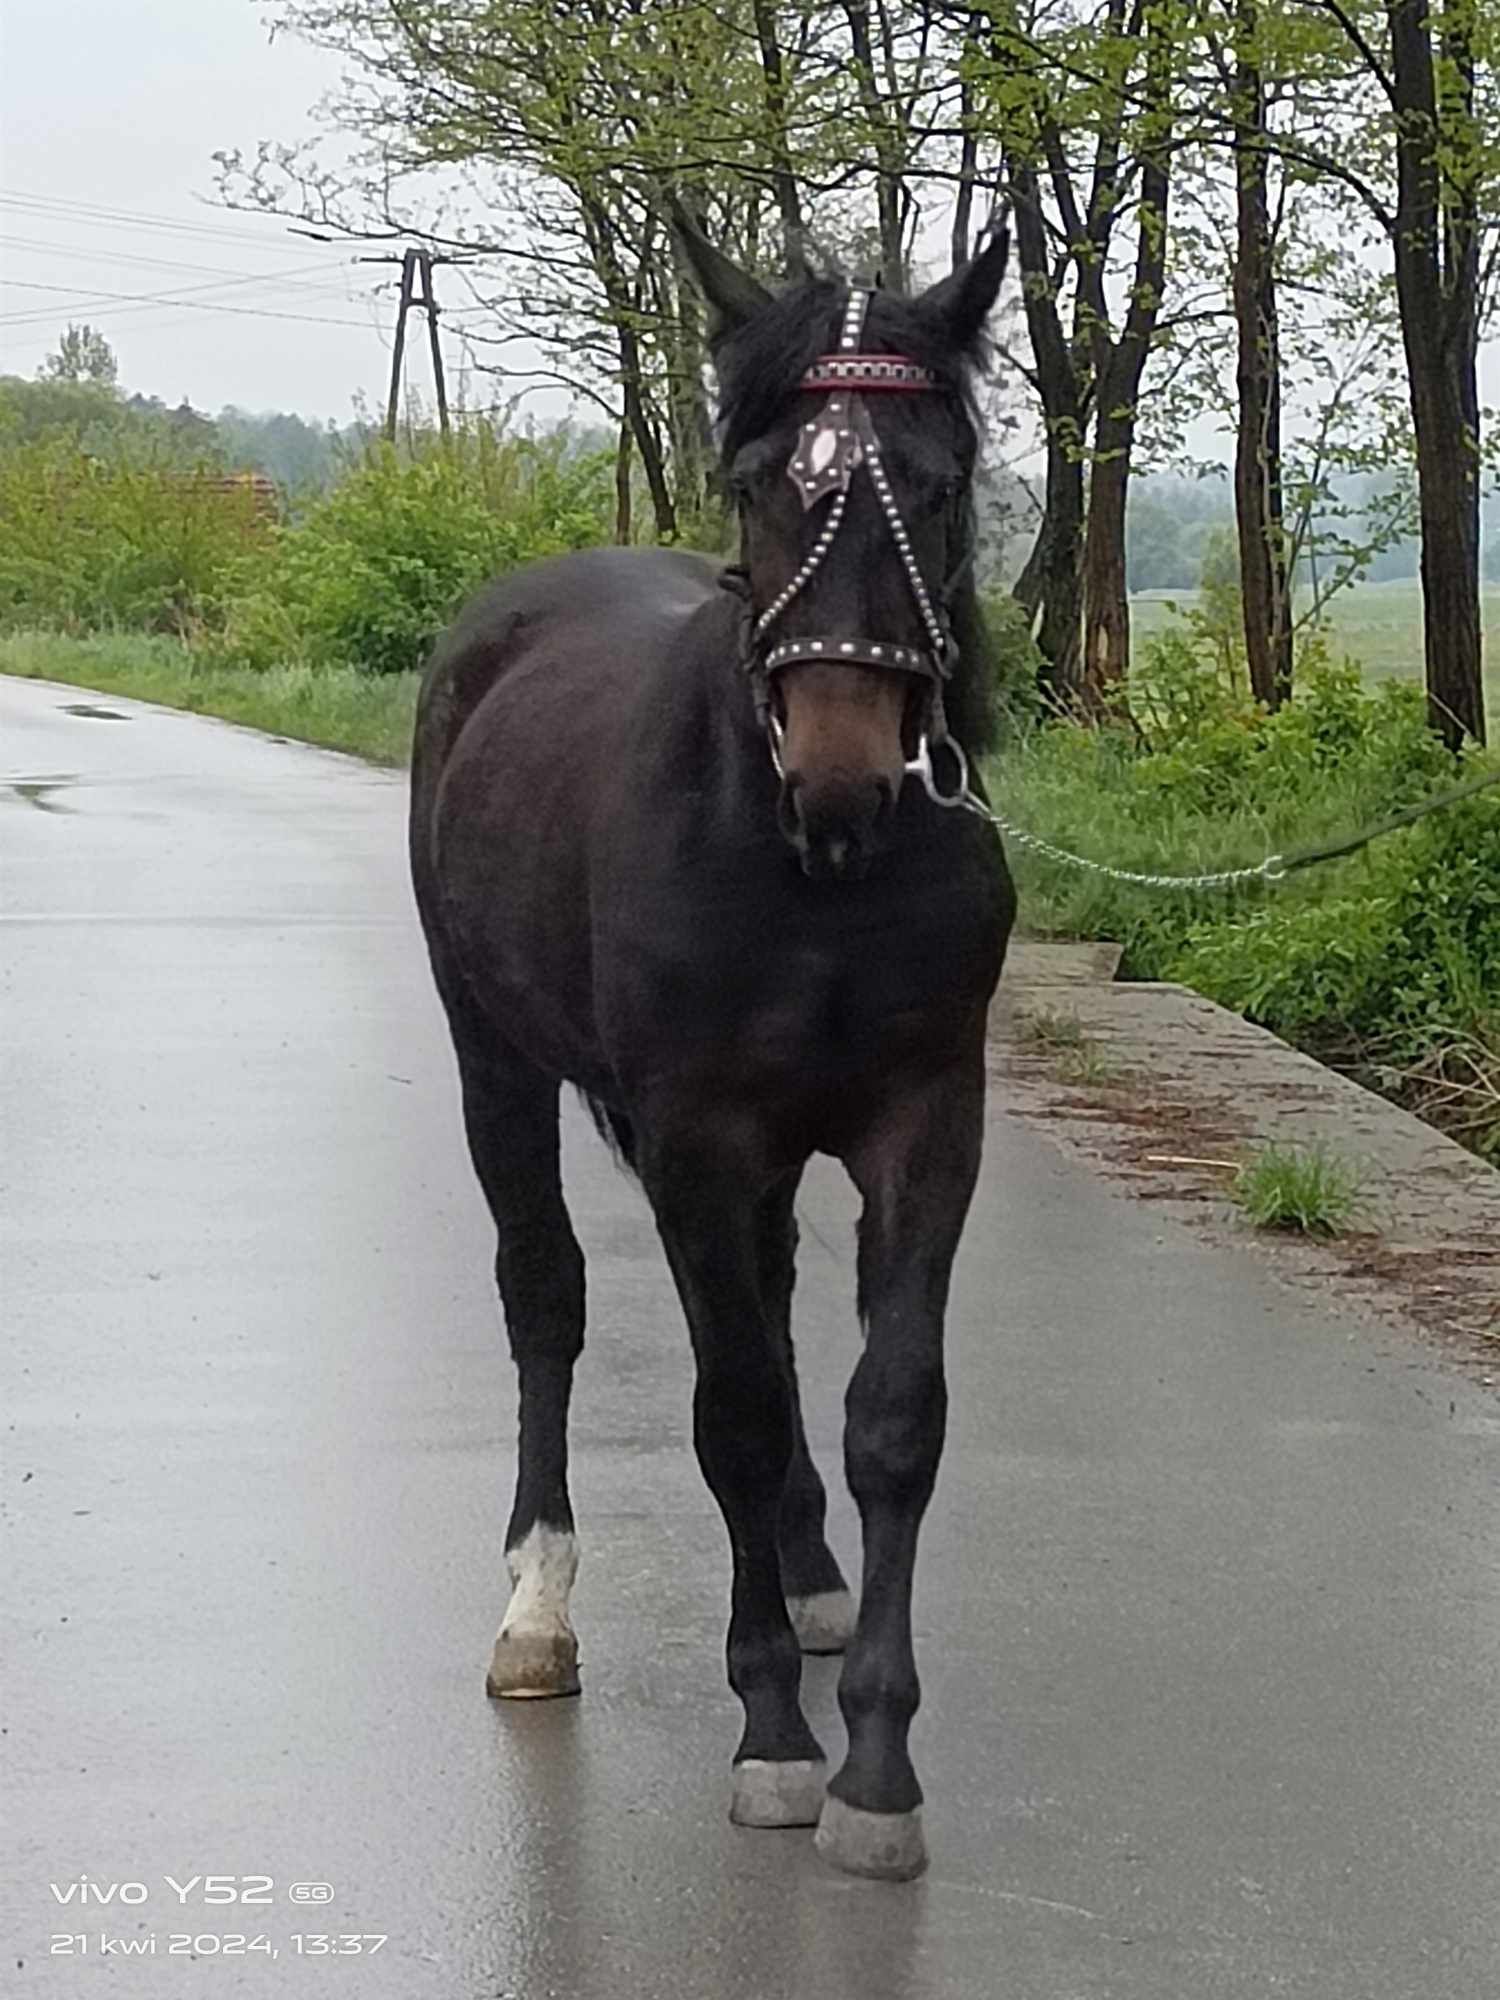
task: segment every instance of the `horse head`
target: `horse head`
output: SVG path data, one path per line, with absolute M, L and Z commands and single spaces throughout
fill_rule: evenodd
M 711 310 L 710 348 L 718 380 L 724 477 L 739 517 L 742 576 L 748 599 L 743 666 L 781 781 L 779 824 L 810 875 L 861 874 L 886 837 L 902 780 L 947 734 L 950 690 L 958 667 L 959 602 L 972 597 L 973 480 L 978 444 L 970 387 L 983 355 L 984 325 L 1003 277 L 1008 243 L 997 231 L 973 259 L 917 297 L 805 276 L 778 295 L 770 293 L 679 215 L 678 236 Z

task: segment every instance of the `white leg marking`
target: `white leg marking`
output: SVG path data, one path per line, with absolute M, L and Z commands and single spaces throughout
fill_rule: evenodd
M 574 1534 L 537 1523 L 517 1547 L 506 1553 L 513 1586 L 511 1598 L 496 1641 L 488 1679 L 488 1691 L 495 1696 L 518 1697 L 570 1694 L 578 1691 L 577 1644 L 569 1616 L 569 1598 L 578 1567 L 578 1545 Z
M 734 1766 L 730 1820 L 743 1827 L 780 1828 L 816 1826 L 825 1798 L 826 1764 L 822 1759 L 785 1761 L 743 1760 Z
M 853 1634 L 856 1621 L 856 1609 L 852 1595 L 846 1588 L 787 1598 L 787 1609 L 801 1651 L 810 1654 L 835 1654 L 843 1651 Z
M 536 1523 L 517 1547 L 507 1552 L 507 1565 L 514 1588 L 502 1625 L 502 1632 L 523 1631 L 532 1634 L 572 1634 L 568 1600 L 576 1578 L 579 1556 L 575 1534 Z

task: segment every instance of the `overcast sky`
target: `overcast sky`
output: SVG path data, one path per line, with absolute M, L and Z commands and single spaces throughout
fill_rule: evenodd
M 88 320 L 116 346 L 123 386 L 214 412 L 227 403 L 347 421 L 359 391 L 378 407 L 387 389 L 393 298 L 372 301 L 370 267 L 350 265 L 350 250 L 298 240 L 280 222 L 232 215 L 212 205 L 215 149 L 310 135 L 309 109 L 337 77 L 333 60 L 288 39 L 269 44 L 262 10 L 247 0 L 0 0 L 0 373 L 32 375 L 68 320 Z M 411 357 L 414 384 L 426 387 L 426 340 Z M 140 297 L 164 294 L 181 302 L 144 304 Z
M 0 372 L 31 376 L 69 319 L 98 325 L 116 347 L 123 386 L 214 412 L 227 403 L 348 421 L 359 395 L 378 408 L 386 395 L 394 299 L 373 296 L 371 267 L 353 264 L 351 249 L 299 240 L 276 220 L 235 215 L 212 205 L 215 149 L 303 139 L 315 130 L 310 110 L 338 77 L 334 60 L 289 39 L 268 40 L 264 10 L 249 0 L 0 0 Z M 409 378 L 420 392 L 428 389 L 426 342 L 419 329 L 409 348 Z M 1482 394 L 1500 392 L 1496 349 L 1482 355 Z M 563 415 L 563 399 L 553 391 L 527 404 L 543 418 Z M 1229 445 L 1195 426 L 1194 449 L 1228 457 Z M 451 377 L 462 367 L 461 343 L 445 337 Z M 462 280 L 447 273 L 447 303 L 462 303 Z

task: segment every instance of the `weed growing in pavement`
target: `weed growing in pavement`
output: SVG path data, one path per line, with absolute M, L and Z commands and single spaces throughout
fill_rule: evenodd
M 1364 1179 L 1356 1165 L 1323 1145 L 1270 1145 L 1262 1147 L 1239 1168 L 1230 1189 L 1231 1197 L 1255 1227 L 1318 1236 L 1336 1236 L 1348 1227 L 1360 1210 Z

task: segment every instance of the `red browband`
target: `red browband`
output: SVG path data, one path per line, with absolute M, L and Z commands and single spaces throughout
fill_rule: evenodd
M 895 391 L 923 391 L 937 387 L 933 374 L 906 357 L 845 353 L 822 355 L 802 377 L 800 386 L 805 390 Z

